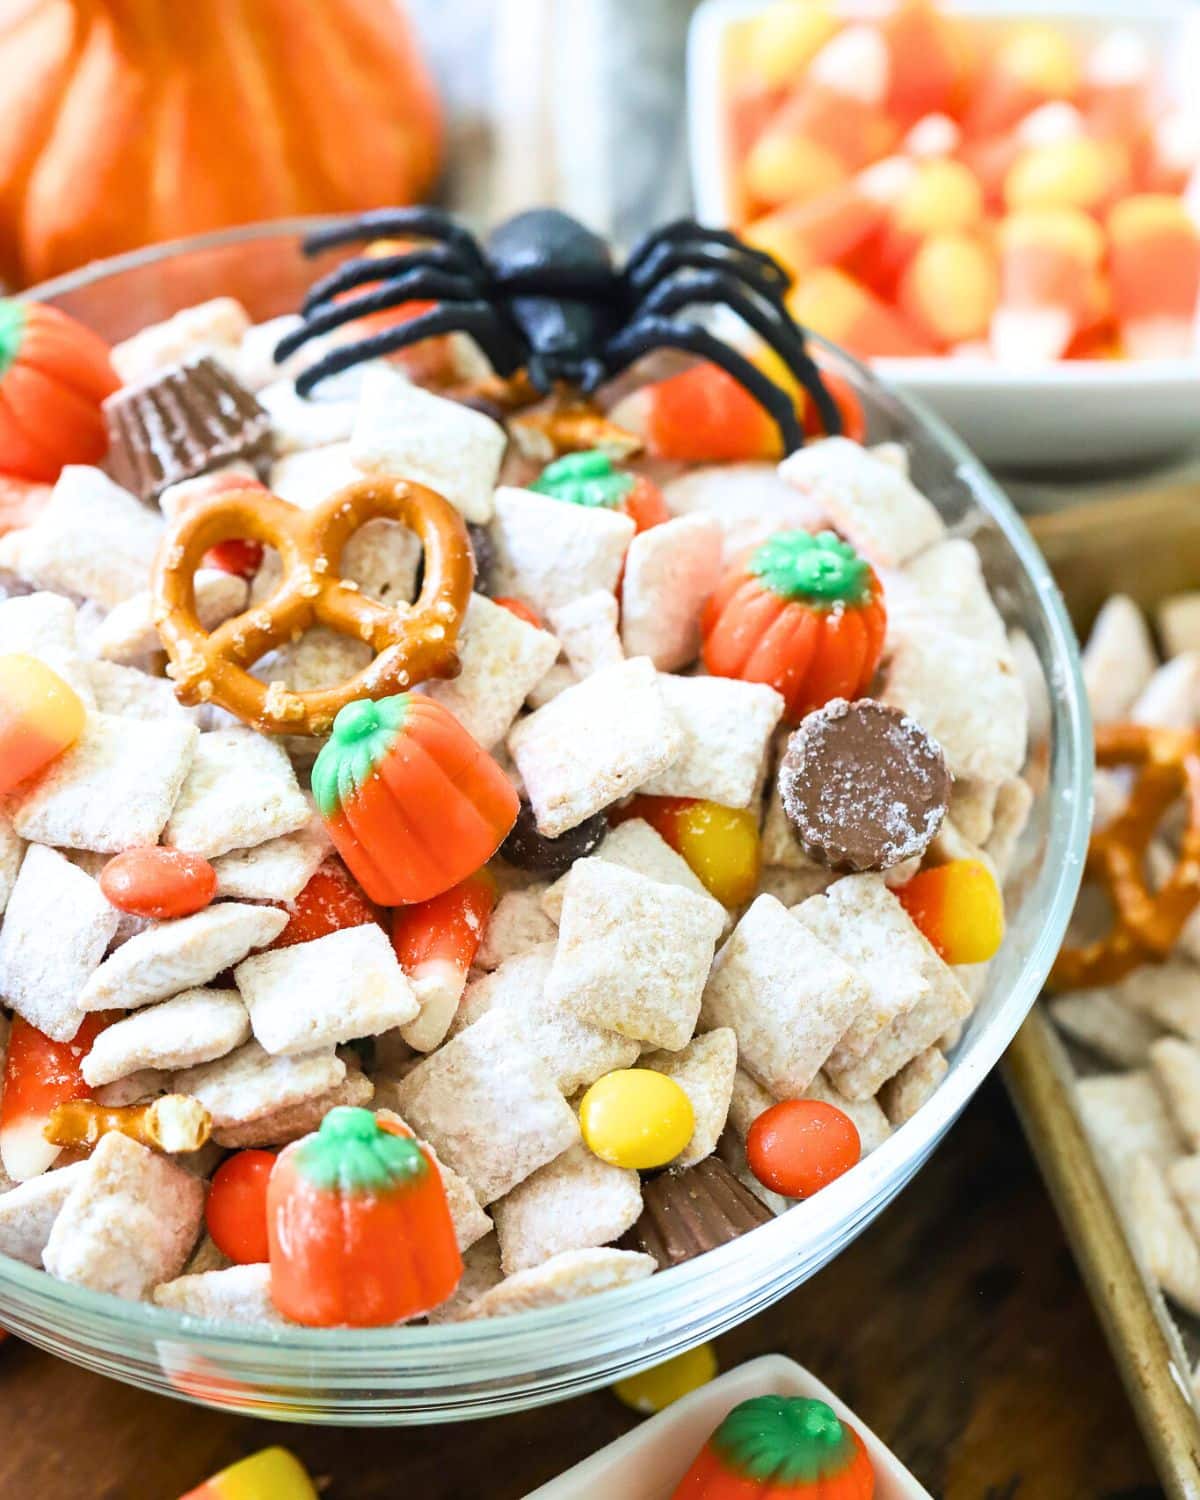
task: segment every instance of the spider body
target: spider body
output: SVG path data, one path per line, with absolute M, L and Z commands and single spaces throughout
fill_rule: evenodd
M 787 453 L 802 445 L 803 435 L 792 396 L 735 348 L 683 313 L 691 306 L 726 305 L 775 353 L 815 402 L 827 432 L 841 431 L 839 412 L 783 302 L 788 276 L 772 258 L 727 234 L 681 219 L 647 235 L 619 267 L 606 241 L 558 209 L 527 210 L 497 226 L 483 244 L 440 209 L 412 208 L 372 212 L 313 234 L 304 244 L 308 254 L 356 242 L 398 237 L 431 242 L 395 254 L 351 258 L 312 286 L 302 309 L 303 322 L 275 350 L 280 361 L 309 341 L 364 316 L 420 300 L 436 305 L 404 321 L 332 348 L 300 374 L 295 384 L 303 396 L 331 374 L 431 337 L 459 331 L 473 336 L 499 376 L 509 379 L 523 369 L 532 389 L 545 396 L 564 386 L 588 395 L 654 350 L 675 349 L 712 361 L 736 379 L 772 416 Z

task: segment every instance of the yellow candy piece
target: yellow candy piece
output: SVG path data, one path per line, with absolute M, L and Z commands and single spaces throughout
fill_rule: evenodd
M 202 1485 L 183 1496 L 180 1500 L 318 1500 L 317 1492 L 303 1466 L 289 1451 L 281 1447 L 272 1447 L 260 1451 L 216 1474 Z
M 977 860 L 957 860 L 922 871 L 895 892 L 913 921 L 945 961 L 952 965 L 981 963 L 992 958 L 1002 943 L 1005 927 L 1003 895 L 989 867 Z
M 760 867 L 760 843 L 757 817 L 750 810 L 729 808 L 709 801 L 698 801 L 680 810 L 677 820 L 678 851 L 711 894 L 726 907 L 737 907 L 751 899 L 756 890 Z
M 56 759 L 78 739 L 86 722 L 86 708 L 69 684 L 37 658 L 19 654 L 0 656 L 0 793 L 6 792 Z
M 627 1169 L 646 1170 L 665 1165 L 681 1153 L 690 1142 L 696 1123 L 690 1098 L 676 1081 L 650 1069 L 618 1069 L 598 1079 L 586 1092 L 581 1103 L 579 1117 L 584 1142 L 597 1157 L 611 1165 Z
M 1045 144 L 1024 152 L 1008 172 L 1004 185 L 1005 202 L 1011 211 L 1066 207 L 1093 211 L 1112 193 L 1117 165 L 1110 150 L 1100 143 L 1085 136 Z
M 772 4 L 758 14 L 749 25 L 745 42 L 745 64 L 760 82 L 772 88 L 796 83 L 810 61 L 836 30 L 836 21 L 830 7 L 821 0 L 775 0 Z
M 715 1349 L 711 1343 L 704 1343 L 675 1357 L 616 1383 L 611 1389 L 621 1402 L 643 1415 L 656 1413 L 712 1380 L 717 1375 L 718 1365 Z

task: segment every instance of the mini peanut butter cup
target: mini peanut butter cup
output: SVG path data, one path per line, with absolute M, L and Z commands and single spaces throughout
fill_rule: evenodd
M 722 1160 L 711 1156 L 680 1172 L 665 1172 L 643 1183 L 643 1206 L 641 1215 L 621 1243 L 653 1256 L 661 1270 L 681 1263 L 737 1238 L 773 1218 L 771 1211 L 735 1177 Z
M 146 501 L 154 500 L 169 485 L 196 477 L 235 460 L 249 462 L 261 475 L 272 457 L 271 420 L 252 394 L 212 356 L 202 355 L 159 372 L 141 383 L 118 390 L 103 403 L 110 441 L 109 463 L 116 481 Z

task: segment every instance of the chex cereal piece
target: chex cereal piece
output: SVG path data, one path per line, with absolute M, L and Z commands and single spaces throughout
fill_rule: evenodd
M 567 876 L 557 948 L 546 986 L 547 997 L 589 1023 L 662 1048 L 676 1051 L 685 1046 L 694 1031 L 715 945 L 723 925 L 723 915 L 711 899 L 703 899 L 679 887 L 666 886 L 607 861 L 588 858 L 577 861 Z
M 0 915 L 3 915 L 15 884 L 25 849 L 24 841 L 17 835 L 8 816 L 0 810 Z
M 0 931 L 0 995 L 18 1015 L 58 1042 L 71 1041 L 83 1020 L 80 992 L 99 966 L 117 928 L 118 914 L 103 896 L 96 881 L 52 849 L 35 843 L 26 850 Z
M 774 867 L 794 870 L 812 878 L 816 890 L 824 889 L 820 882 L 823 877 L 826 886 L 836 877 L 825 867 L 817 864 L 803 849 L 798 840 L 793 826 L 784 809 L 777 778 L 772 776 L 761 840 L 761 856 L 765 867 Z
M 643 819 L 630 819 L 613 828 L 593 851 L 591 857 L 619 865 L 652 880 L 679 887 L 701 897 L 714 900 L 684 859 Z M 555 924 L 560 920 L 568 872 L 547 888 L 542 897 L 543 908 Z
M 213 858 L 211 862 L 217 874 L 217 897 L 288 904 L 294 901 L 331 851 L 331 842 L 320 817 L 313 813 L 306 824 L 295 831 L 247 848 L 240 848 Z
M 80 650 L 77 635 L 77 610 L 72 602 L 58 594 L 43 591 L 0 600 L 0 655 L 21 654 L 32 656 L 44 662 L 77 692 L 86 706 L 92 706 L 95 702 L 87 664 Z
M 220 1147 L 238 1149 L 285 1145 L 316 1130 L 329 1110 L 340 1106 L 367 1107 L 374 1101 L 375 1090 L 372 1081 L 364 1074 L 351 1053 L 343 1058 L 346 1072 L 343 1079 L 325 1092 L 272 1111 L 252 1121 L 214 1127 L 213 1140 Z
M 223 901 L 184 918 L 162 922 L 133 937 L 110 955 L 90 977 L 78 999 L 84 1010 L 142 1007 L 203 985 L 253 951 L 272 942 L 287 924 L 288 913 L 272 907 Z
M 635 533 L 634 521 L 614 510 L 575 505 L 525 489 L 503 486 L 494 493 L 495 517 L 491 532 L 496 554 L 491 574 L 492 594 L 522 599 L 545 618 L 551 609 L 597 590 L 615 591 L 625 553 Z
M 552 701 L 562 693 L 577 683 L 578 679 L 573 669 L 564 661 L 556 661 L 528 694 L 526 702 L 531 709 L 541 708 Z
M 997 793 L 992 830 L 983 850 L 995 869 L 1002 884 L 1011 871 L 1020 839 L 1028 823 L 1034 800 L 1034 792 L 1029 783 L 1020 776 L 1002 782 Z
M 256 392 L 257 400 L 270 419 L 275 452 L 280 455 L 289 455 L 308 450 L 319 450 L 328 445 L 347 444 L 352 434 L 358 411 L 357 399 L 322 397 L 322 386 L 313 392 L 314 399 L 299 396 L 291 377 L 273 381 Z
M 358 585 L 361 594 L 391 606 L 412 602 L 416 594 L 416 580 L 421 557 L 421 546 L 415 534 L 400 524 L 384 518 L 376 518 L 360 528 L 348 541 L 342 554 L 341 567 L 343 578 Z
M 981 849 L 992 832 L 1001 783 L 960 778 L 952 784 L 947 815 L 966 840 Z
M 1154 1078 L 1163 1094 L 1172 1117 L 1180 1133 L 1192 1151 L 1200 1150 L 1200 1047 L 1173 1037 L 1164 1037 L 1149 1046 L 1149 1059 Z
M 555 1306 L 583 1297 L 632 1283 L 652 1274 L 657 1267 L 653 1257 L 641 1253 L 607 1248 L 565 1251 L 532 1268 L 508 1277 L 473 1301 L 462 1315 L 466 1319 L 508 1315 Z
M 32 526 L 0 538 L 0 567 L 9 568 L 35 587 L 94 600 L 107 610 L 145 589 L 163 529 L 161 517 L 112 481 L 100 469 L 70 465 L 63 470 L 49 500 Z
M 796 906 L 813 895 L 822 893 L 837 877 L 830 871 L 813 863 L 806 869 L 791 869 L 778 866 L 764 867 L 760 874 L 758 892 L 772 895 L 788 908 Z
M 1194 1315 L 1200 1315 L 1200 1249 L 1169 1186 L 1162 1167 L 1151 1156 L 1143 1155 L 1132 1160 L 1125 1179 L 1124 1196 L 1128 1210 L 1128 1222 L 1147 1268 L 1170 1298 Z
M 103 1135 L 71 1190 L 53 1226 L 43 1256 L 44 1268 L 57 1278 L 133 1301 L 144 1297 L 151 1287 L 179 1275 L 201 1228 L 205 1184 L 183 1168 L 128 1137 L 116 1132 Z
M 494 1224 L 483 1210 L 466 1180 L 438 1158 L 436 1151 L 428 1142 L 420 1142 L 425 1150 L 429 1153 L 438 1169 L 455 1229 L 456 1239 L 460 1252 L 464 1252 L 491 1232 Z M 387 1108 L 377 1108 L 376 1113 L 381 1123 L 402 1129 L 405 1133 L 416 1135 L 399 1114 Z
M 794 1201 L 772 1191 L 759 1182 L 749 1167 L 746 1155 L 744 1140 L 735 1131 L 727 1130 L 723 1135 L 718 1145 L 718 1156 L 746 1189 L 750 1192 L 776 1216 L 785 1212 L 793 1205 Z
M 951 775 L 999 781 L 1019 773 L 1026 751 L 1027 715 L 1025 695 L 1009 654 L 962 636 L 948 634 L 932 628 L 908 632 L 897 644 L 890 661 L 882 701 L 908 713 L 941 745 Z
M 818 530 L 826 521 L 820 506 L 780 478 L 776 464 L 763 462 L 715 465 L 695 468 L 667 481 L 663 487 L 664 498 L 671 513 L 678 516 L 702 513 L 714 518 L 722 529 L 723 564 L 752 548 L 780 529 Z
M 1182 1210 L 1193 1235 L 1200 1243 L 1200 1154 L 1180 1158 L 1170 1163 L 1165 1170 L 1166 1179 L 1178 1205 Z M 2 1215 L 4 1199 L 0 1199 L 0 1215 Z
M 149 590 L 143 590 L 122 601 L 110 611 L 90 637 L 90 649 L 103 660 L 124 663 L 137 662 L 162 648 L 154 619 L 154 600 Z M 196 610 L 201 626 L 210 630 L 244 609 L 248 595 L 248 585 L 243 578 L 221 570 L 201 568 L 194 575 Z
M 114 346 L 110 357 L 115 370 L 125 384 L 135 383 L 200 351 L 216 354 L 232 362 L 251 324 L 245 308 L 234 298 L 222 296 L 184 309 L 165 320 L 145 326 L 136 334 Z
M 274 742 L 250 729 L 216 730 L 201 736 L 163 836 L 166 844 L 211 858 L 231 850 L 252 847 L 307 826 L 311 818 L 311 808 L 300 789 L 294 771 L 284 751 Z
M 156 843 L 182 786 L 200 736 L 193 723 L 176 720 L 153 722 L 92 712 L 78 741 L 38 779 L 10 797 L 9 810 L 16 832 L 26 839 L 61 847 L 115 854 L 132 846 Z
M 732 1029 L 722 1027 L 697 1036 L 678 1052 L 657 1051 L 644 1055 L 640 1065 L 665 1074 L 679 1084 L 692 1103 L 695 1119 L 695 1127 L 689 1144 L 670 1164 L 677 1169 L 689 1167 L 712 1153 L 726 1124 L 737 1066 L 737 1039 Z
M 879 1102 L 873 1098 L 855 1100 L 847 1098 L 830 1082 L 824 1072 L 817 1075 L 803 1097 L 816 1099 L 840 1109 L 852 1120 L 859 1132 L 862 1155 L 867 1155 L 886 1140 L 892 1131 L 892 1127 Z
M 736 1067 L 732 1084 L 728 1114 L 728 1123 L 737 1134 L 744 1138 L 755 1120 L 776 1101 L 769 1092 L 750 1074 L 740 1067 Z
M 174 1090 L 196 1098 L 211 1114 L 214 1130 L 249 1123 L 327 1093 L 346 1078 L 346 1065 L 331 1049 L 299 1056 L 271 1056 L 253 1039 L 227 1057 L 177 1073 L 172 1080 Z
M 165 487 L 158 496 L 158 504 L 167 520 L 175 521 L 192 502 L 209 494 L 211 480 L 218 475 L 231 475 L 258 483 L 258 477 L 254 466 L 240 459 L 235 459 L 211 468 L 193 478 L 177 481 Z
M 934 507 L 895 466 L 881 462 L 860 445 L 845 438 L 835 437 L 805 446 L 779 464 L 779 477 L 811 499 L 846 540 L 873 564 L 897 568 L 942 539 L 946 528 Z
M 1200 722 L 1200 653 L 1186 651 L 1158 667 L 1130 708 L 1128 716 L 1132 722 L 1158 727 L 1176 729 L 1192 729 Z
M 281 498 L 303 509 L 311 509 L 340 489 L 362 478 L 362 472 L 354 463 L 348 442 L 338 441 L 326 446 L 311 446 L 309 451 L 288 453 L 272 466 L 269 477 L 269 489 Z
M 778 1098 L 797 1097 L 811 1084 L 835 1045 L 870 997 L 862 980 L 806 926 L 794 918 L 773 897 L 760 895 L 751 905 L 717 955 L 703 998 L 702 1025 L 706 1030 L 728 1025 L 737 1036 L 740 1063 Z
M 1109 597 L 1098 614 L 1081 657 L 1083 677 L 1094 722 L 1101 725 L 1125 719 L 1154 674 L 1159 663 L 1142 611 L 1128 596 L 1116 594 Z
M 880 1089 L 879 1100 L 890 1123 L 897 1128 L 915 1115 L 919 1109 L 933 1094 L 948 1071 L 948 1064 L 942 1053 L 935 1047 L 930 1047 L 915 1057 Z
M 1200 592 L 1192 591 L 1171 596 L 1161 601 L 1154 614 L 1159 637 L 1169 658 L 1187 651 L 1200 652 Z
M 222 1057 L 249 1039 L 249 1020 L 239 996 L 230 990 L 191 989 L 160 1005 L 141 1010 L 99 1033 L 80 1069 L 86 1082 L 93 1087 L 111 1082 L 145 1068 L 176 1070 Z
M 863 1055 L 882 1031 L 931 993 L 932 984 L 928 972 L 932 950 L 901 905 L 878 875 L 861 873 L 838 880 L 822 895 L 811 896 L 791 913 L 852 967 L 867 989 L 869 999 L 839 1041 L 830 1061 L 842 1066 Z
M 412 383 L 390 366 L 371 369 L 365 374 L 350 448 L 355 463 L 364 473 L 402 476 L 430 487 L 454 504 L 468 521 L 484 524 L 492 517 L 492 495 L 507 441 L 504 428 L 487 416 L 461 404 L 436 395 Z
M 943 540 L 921 553 L 898 572 L 888 574 L 885 583 L 889 628 L 902 629 L 912 618 L 935 624 L 942 630 L 967 635 L 994 649 L 1005 649 L 1007 632 L 984 579 L 979 553 L 974 544 L 962 537 Z
M 300 638 L 263 657 L 251 670 L 253 675 L 270 685 L 277 682 L 290 689 L 303 692 L 335 685 L 356 674 L 372 661 L 372 651 L 368 644 L 320 626 L 303 633 Z
M 784 710 L 784 698 L 770 686 L 717 677 L 682 677 L 663 674 L 658 684 L 683 736 L 680 751 L 665 769 L 643 784 L 641 790 L 650 795 L 700 798 L 738 809 L 749 806 L 758 790 L 769 743 Z
M 504 1274 L 512 1276 L 564 1252 L 600 1247 L 614 1242 L 636 1222 L 643 1204 L 638 1172 L 610 1166 L 579 1142 L 526 1179 L 492 1207 Z
M 554 838 L 638 788 L 667 767 L 682 747 L 683 735 L 670 711 L 653 664 L 644 657 L 631 659 L 597 673 L 563 692 L 552 702 L 517 723 L 508 736 L 507 745 L 525 784 L 541 833 Z M 582 510 L 577 506 L 551 501 L 562 509 Z
M 281 365 L 275 361 L 274 352 L 280 340 L 297 329 L 302 321 L 298 313 L 287 313 L 252 324 L 245 330 L 233 356 L 233 371 L 242 385 L 253 392 L 258 392 L 277 379 L 281 370 L 291 377 L 305 367 L 305 359 L 297 353 L 293 355 Z
M 551 999 L 545 990 L 553 959 L 554 943 L 547 943 L 502 963 L 495 971 L 469 982 L 450 1034 L 463 1030 L 492 1010 L 518 1013 L 527 1043 L 546 1066 L 560 1092 L 569 1097 L 608 1072 L 633 1065 L 640 1052 L 638 1041 L 588 1023 Z
M 488 1234 L 463 1254 L 464 1270 L 458 1286 L 450 1299 L 428 1313 L 427 1322 L 434 1326 L 462 1321 L 472 1303 L 502 1281 L 499 1246 L 495 1234 Z
M 1095 1075 L 1079 1079 L 1077 1095 L 1085 1126 L 1099 1155 L 1109 1168 L 1118 1187 L 1123 1185 L 1133 1161 L 1140 1156 L 1146 1155 L 1163 1168 L 1184 1152 L 1183 1143 L 1160 1092 L 1148 1070 L 1136 1070 L 1128 1073 Z
M 649 656 L 661 671 L 671 672 L 697 659 L 700 649 L 700 615 L 705 600 L 714 590 L 720 573 L 723 538 L 718 520 L 698 512 L 650 528 L 636 536 L 629 544 L 622 587 L 621 638 L 627 656 Z
M 1161 964 L 1141 966 L 1115 985 L 1093 989 L 1086 993 L 1092 995 L 1107 994 L 1120 1003 L 1148 1017 L 1160 1026 L 1193 1042 L 1200 1043 L 1200 968 L 1182 959 L 1169 959 Z
M 484 748 L 490 750 L 506 736 L 531 689 L 543 678 L 558 656 L 559 646 L 554 636 L 523 621 L 477 592 L 471 595 L 459 635 L 458 646 L 462 670 L 454 680 L 427 683 L 425 690 L 451 711 Z
M 469 1182 L 483 1205 L 495 1201 L 579 1139 L 579 1124 L 544 1062 L 536 1055 L 517 1013 L 497 1006 L 422 1061 L 401 1081 L 396 1093 L 400 1113 L 421 1136 L 429 1140 L 442 1159 Z
M 39 1268 L 54 1223 L 70 1192 L 86 1169 L 86 1162 L 78 1162 L 42 1174 L 0 1194 L 0 1254 Z
M 197 725 L 200 710 L 186 707 L 178 702 L 171 681 L 131 667 L 104 660 L 94 660 L 88 663 L 88 673 L 98 712 L 140 720 L 176 719 Z
M 536 882 L 526 888 L 509 891 L 500 898 L 488 922 L 475 961 L 476 967 L 484 971 L 494 970 L 509 960 L 545 943 L 554 941 L 557 935 L 556 925 L 543 909 L 543 898 L 548 886 Z
M 1148 1018 L 1122 1004 L 1111 993 L 1101 990 L 1090 990 L 1056 997 L 1049 1005 L 1051 1015 L 1057 1026 L 1071 1039 L 1102 1060 L 1118 1068 L 1142 1068 L 1148 1063 L 1150 1046 L 1163 1035 L 1161 1028 Z
M 102 1085 L 95 1089 L 94 1096 L 97 1102 L 107 1108 L 119 1108 L 129 1104 L 143 1103 L 172 1091 L 170 1073 L 157 1069 L 141 1069 L 109 1084 Z
M 293 1326 L 275 1307 L 270 1295 L 270 1265 L 264 1262 L 237 1265 L 176 1277 L 153 1287 L 152 1300 L 157 1306 L 200 1320 L 233 1323 L 245 1327 L 261 1326 L 278 1327 Z
M 257 955 L 238 965 L 234 976 L 249 1013 L 256 1039 L 270 1052 L 296 1055 L 404 1025 L 419 1013 L 419 1003 L 387 937 L 375 923 L 341 929 L 311 941 Z
M 581 679 L 599 670 L 619 663 L 625 657 L 618 631 L 619 610 L 615 594 L 602 589 L 593 591 L 556 607 L 549 612 L 549 623 L 575 676 Z

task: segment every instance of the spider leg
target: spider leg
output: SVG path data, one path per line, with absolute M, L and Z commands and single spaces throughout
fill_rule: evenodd
M 303 247 L 306 254 L 311 255 L 348 244 L 381 238 L 415 236 L 434 240 L 454 247 L 480 269 L 486 269 L 486 259 L 474 236 L 445 211 L 427 206 L 371 210 L 316 231 L 305 239 Z
M 508 377 L 521 366 L 523 351 L 512 330 L 505 325 L 496 309 L 488 302 L 479 299 L 450 303 L 364 338 L 335 348 L 301 374 L 296 381 L 297 393 L 305 397 L 320 381 L 362 362 L 386 355 L 428 338 L 456 332 L 466 333 L 476 341 L 500 376 Z
M 313 283 L 305 297 L 300 311 L 305 315 L 318 304 L 366 283 L 390 279 L 411 270 L 428 269 L 470 276 L 476 275 L 474 267 L 466 263 L 455 247 L 447 245 L 429 245 L 403 252 L 379 257 L 364 256 L 348 259 L 328 274 Z
M 726 305 L 781 358 L 797 381 L 814 400 L 827 432 L 838 435 L 842 429 L 841 415 L 805 343 L 803 332 L 776 302 L 757 298 L 740 283 L 735 273 L 728 270 L 708 270 L 674 275 L 661 282 L 644 297 L 635 310 L 634 319 L 644 316 L 671 315 L 694 303 Z
M 625 275 L 635 272 L 649 256 L 664 246 L 683 245 L 729 251 L 760 266 L 768 276 L 778 275 L 783 278 L 782 289 L 785 290 L 790 280 L 774 258 L 769 253 L 747 244 L 733 232 L 701 225 L 690 219 L 679 219 L 662 226 L 643 237 L 634 247 L 626 261 Z
M 765 299 L 779 306 L 783 306 L 783 298 L 790 285 L 790 277 L 773 261 L 768 269 L 757 261 L 717 247 L 698 244 L 666 243 L 654 248 L 625 279 L 630 289 L 637 295 L 643 295 L 673 272 L 684 269 L 723 271 L 737 278 Z
M 608 342 L 605 353 L 610 378 L 620 373 L 644 355 L 661 348 L 672 348 L 692 353 L 720 367 L 743 387 L 764 408 L 779 430 L 785 454 L 803 446 L 803 434 L 791 396 L 742 355 L 698 324 L 655 314 L 648 314 L 637 317 Z
M 418 269 L 406 272 L 363 294 L 338 302 L 321 304 L 308 310 L 301 325 L 285 336 L 276 347 L 275 356 L 277 362 L 284 360 L 310 340 L 363 316 L 386 311 L 415 300 L 462 302 L 477 300 L 479 289 L 473 278 L 430 269 Z

